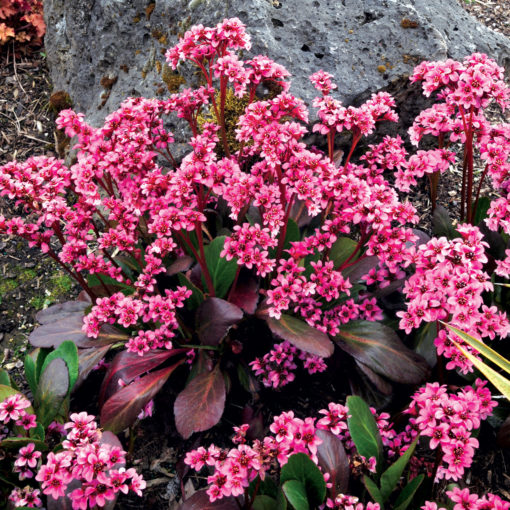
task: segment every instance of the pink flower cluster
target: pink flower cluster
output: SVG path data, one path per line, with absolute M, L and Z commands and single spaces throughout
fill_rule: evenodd
M 294 360 L 297 356 L 302 362 L 304 368 L 311 374 L 325 371 L 327 367 L 323 358 L 299 350 L 288 342 L 285 341 L 279 344 L 275 344 L 271 350 L 261 358 L 257 358 L 253 361 L 249 363 L 257 376 L 261 376 L 264 386 L 276 388 L 284 386 L 291 382 L 295 379 L 295 371 L 297 366 Z
M 485 387 L 487 383 L 477 378 L 474 389 L 469 386 L 461 390 L 456 394 L 448 393 L 446 386 L 435 383 L 428 383 L 413 396 L 412 404 L 407 412 L 412 415 L 409 424 L 423 436 L 430 437 L 429 448 L 434 449 L 439 447 L 442 454 L 441 461 L 436 474 L 436 481 L 444 479 L 458 480 L 462 478 L 465 469 L 471 466 L 475 450 L 479 444 L 473 433 L 480 427 L 481 421 L 490 416 L 497 403 L 491 399 L 491 392 Z
M 510 331 L 510 325 L 505 313 L 483 304 L 482 293 L 493 288 L 489 275 L 483 269 L 487 259 L 485 252 L 486 245 L 478 228 L 468 225 L 461 225 L 456 228 L 462 237 L 450 241 L 443 237 L 432 239 L 428 242 L 409 252 L 409 262 L 414 264 L 414 273 L 405 283 L 404 292 L 408 300 L 407 310 L 396 313 L 401 319 L 399 327 L 409 333 L 423 322 L 447 321 L 451 324 L 477 337 L 493 339 L 497 336 L 506 337 Z M 472 370 L 472 365 L 455 347 L 449 340 L 449 334 L 443 330 L 438 332 L 435 344 L 439 354 L 449 358 L 448 369 L 458 368 L 465 373 Z M 460 339 L 455 336 L 454 341 L 462 343 Z
M 468 488 L 462 489 L 458 487 L 454 487 L 453 489 L 446 492 L 451 501 L 454 503 L 453 510 L 506 510 L 510 509 L 510 503 L 502 500 L 499 496 L 489 493 L 481 497 L 470 492 Z M 422 510 L 447 510 L 443 507 L 438 507 L 437 503 L 431 502 L 426 502 L 424 506 L 421 507 Z
M 25 411 L 29 407 L 31 406 L 30 402 L 20 393 L 16 393 L 4 399 L 0 404 L 0 422 L 7 424 L 12 421 L 15 425 L 23 427 L 26 430 L 36 427 L 36 416 Z
M 71 500 L 73 509 L 85 510 L 96 506 L 103 507 L 109 501 L 113 500 L 119 491 L 126 494 L 131 490 L 140 496 L 146 484 L 142 477 L 133 468 L 127 469 L 121 467 L 125 462 L 125 453 L 121 448 L 100 442 L 102 434 L 92 416 L 84 412 L 72 414 L 70 422 L 65 424 L 67 431 L 67 438 L 62 442 L 63 450 L 56 453 L 50 452 L 44 465 L 39 470 L 35 479 L 41 483 L 43 493 L 56 499 L 68 496 Z M 68 490 L 68 485 L 73 481 L 80 481 L 80 486 L 72 491 Z
M 24 488 L 15 488 L 10 494 L 8 498 L 9 500 L 15 508 L 21 507 L 36 508 L 40 508 L 44 505 L 40 498 L 41 492 L 39 489 L 34 489 L 31 487 L 27 486 Z

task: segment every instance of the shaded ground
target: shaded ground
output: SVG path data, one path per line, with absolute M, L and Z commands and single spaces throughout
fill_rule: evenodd
M 8 238 L 0 240 L 0 364 L 14 374 L 18 374 L 27 345 L 26 339 L 34 324 L 34 315 L 40 309 L 54 302 L 63 301 L 75 295 L 76 289 L 71 280 L 37 251 L 28 248 L 24 242 Z M 0 165 L 15 159 L 23 160 L 34 155 L 56 155 L 54 131 L 54 116 L 49 107 L 50 86 L 43 52 L 36 52 L 26 57 L 13 58 L 12 51 L 0 55 Z M 173 388 L 167 388 L 165 396 L 160 396 L 156 402 L 157 419 L 147 420 L 137 433 L 134 461 L 143 471 L 149 485 L 142 502 L 139 498 L 125 498 L 120 500 L 118 507 L 127 509 L 144 508 L 176 508 L 175 495 L 180 493 L 180 483 L 175 475 L 177 462 L 184 452 L 200 443 L 206 446 L 212 442 L 228 445 L 232 424 L 241 423 L 243 395 L 231 399 L 223 426 L 203 434 L 197 439 L 194 435 L 191 441 L 183 442 L 175 433 L 171 407 L 166 404 L 166 399 L 173 400 Z M 339 400 L 346 388 L 338 386 L 328 375 L 311 378 L 303 377 L 280 393 L 264 392 L 259 401 L 251 402 L 255 409 L 265 404 L 263 415 L 267 421 L 269 415 L 300 406 L 302 414 L 313 415 L 330 400 Z M 492 491 L 510 500 L 510 477 L 506 474 L 510 459 L 506 451 L 499 449 L 493 450 L 495 432 L 486 426 L 481 449 L 467 477 L 467 484 L 481 494 Z M 510 37 L 510 0 L 463 2 L 459 1 L 472 14 L 493 29 Z M 451 174 L 450 181 L 442 181 L 440 200 L 454 208 L 458 199 L 454 189 L 456 176 Z M 429 209 L 428 198 L 423 188 L 417 191 L 413 198 L 422 212 Z M 97 412 L 90 400 L 91 391 L 89 386 L 87 393 L 76 396 L 79 403 L 87 406 L 91 412 Z M 0 214 L 7 216 L 17 213 L 5 198 L 0 198 Z M 96 374 L 91 382 L 98 384 L 101 374 Z M 193 491 L 192 485 L 187 484 L 187 490 Z

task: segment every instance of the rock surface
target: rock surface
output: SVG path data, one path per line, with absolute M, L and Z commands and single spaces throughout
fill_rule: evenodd
M 484 27 L 462 9 L 456 0 L 158 0 L 45 0 L 45 15 L 48 28 L 45 43 L 54 89 L 69 92 L 75 110 L 84 111 L 90 123 L 97 125 L 128 96 L 165 97 L 170 91 L 175 92 L 181 84 L 181 77 L 173 74 L 165 64 L 164 52 L 193 24 L 213 25 L 224 18 L 237 16 L 245 23 L 252 38 L 252 54 L 266 54 L 286 67 L 293 75 L 291 91 L 309 103 L 316 93 L 308 80 L 309 75 L 321 68 L 333 74 L 339 86 L 338 97 L 348 104 L 364 99 L 372 92 L 385 88 L 393 92 L 404 86 L 413 67 L 424 59 L 436 60 L 449 57 L 459 59 L 475 51 L 484 52 L 510 69 L 510 40 Z

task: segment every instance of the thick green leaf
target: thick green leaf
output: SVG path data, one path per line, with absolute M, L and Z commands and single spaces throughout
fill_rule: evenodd
M 36 450 L 43 451 L 48 451 L 48 446 L 43 441 L 39 440 L 29 437 L 11 437 L 0 441 L 0 448 L 9 449 L 19 449 L 29 444 L 30 443 L 34 443 Z
M 11 382 L 8 374 L 5 370 L 0 368 L 0 385 L 11 386 Z
M 374 501 L 379 504 L 382 510 L 384 510 L 384 500 L 380 491 L 376 483 L 372 479 L 365 475 L 363 479 L 363 482 L 367 490 Z
M 375 457 L 377 462 L 378 473 L 382 466 L 382 457 L 383 447 L 376 421 L 369 407 L 362 398 L 355 396 L 349 396 L 347 399 L 347 406 L 349 410 L 348 427 L 353 441 L 359 454 L 363 456 L 368 460 L 371 457 Z
M 24 362 L 25 377 L 27 381 L 31 391 L 34 396 L 37 386 L 36 365 L 34 360 L 28 353 L 25 357 Z
M 225 380 L 221 371 L 217 365 L 211 372 L 201 373 L 191 380 L 175 400 L 174 409 L 176 427 L 183 438 L 187 439 L 195 432 L 207 430 L 218 423 L 223 413 L 225 404 L 226 393 Z
M 37 422 L 36 427 L 30 429 L 29 434 L 31 438 L 37 439 L 41 441 L 44 441 L 45 437 L 45 430 L 41 423 Z
M 62 358 L 58 357 L 48 363 L 42 371 L 34 398 L 34 405 L 37 411 L 37 420 L 46 428 L 57 415 L 69 391 L 69 372 L 65 361 Z
M 305 322 L 299 319 L 289 315 L 283 314 L 279 320 L 269 317 L 265 320 L 273 334 L 287 341 L 299 349 L 309 353 L 324 357 L 328 357 L 332 355 L 334 350 L 334 345 L 326 334 L 310 326 Z
M 333 339 L 341 348 L 357 360 L 366 365 L 377 373 L 383 375 L 389 379 L 398 382 L 408 384 L 418 384 L 425 380 L 429 372 L 429 367 L 423 358 L 406 347 L 400 340 L 394 330 L 378 322 L 364 321 L 352 321 L 340 328 L 340 333 Z
M 487 212 L 490 207 L 490 201 L 489 197 L 483 196 L 485 197 L 480 197 L 478 201 L 477 208 L 474 212 L 473 225 L 478 225 L 487 218 Z
M 382 473 L 380 481 L 380 490 L 384 502 L 386 502 L 393 491 L 397 486 L 404 470 L 412 456 L 417 445 L 418 439 L 416 439 L 409 447 L 404 454 Z
M 100 418 L 101 427 L 114 433 L 118 433 L 130 426 L 136 421 L 138 415 L 143 408 L 158 392 L 163 386 L 172 372 L 182 363 L 178 361 L 176 364 L 153 372 L 129 384 L 118 391 L 109 398 L 102 407 Z
M 33 353 L 36 357 L 35 356 L 36 372 L 36 378 L 38 384 L 38 382 L 42 371 L 42 367 L 47 356 L 50 354 L 51 350 L 50 348 L 37 348 Z
M 289 480 L 283 484 L 282 489 L 287 499 L 294 509 L 295 510 L 310 510 L 310 505 L 309 507 L 306 491 L 304 485 L 300 481 L 296 480 Z
M 437 329 L 436 322 L 429 322 L 423 324 L 417 332 L 416 339 L 414 346 L 414 351 L 423 357 L 432 368 L 437 364 L 437 351 L 434 345 L 434 341 L 437 336 Z
M 402 490 L 394 504 L 394 510 L 405 510 L 409 507 L 416 492 L 420 486 L 424 479 L 424 474 L 420 474 L 420 475 L 412 479 Z
M 326 485 L 322 474 L 316 464 L 304 453 L 290 455 L 288 462 L 282 467 L 280 477 L 280 483 L 284 483 L 290 480 L 298 480 L 304 486 L 308 500 L 312 507 L 319 505 L 323 502 L 326 496 Z
M 243 318 L 243 311 L 237 306 L 222 299 L 214 297 L 209 297 L 199 307 L 196 314 L 196 331 L 200 340 L 201 344 L 217 346 L 226 335 L 229 329 Z
M 205 297 L 202 291 L 195 285 L 182 273 L 178 273 L 177 276 L 180 285 L 184 286 L 188 289 L 192 291 L 192 295 L 186 300 L 186 306 L 189 310 L 193 310 L 197 308 L 204 301 Z
M 218 236 L 210 244 L 204 247 L 204 249 L 206 264 L 212 279 L 215 291 L 216 297 L 223 298 L 225 297 L 235 277 L 237 269 L 237 263 L 235 259 L 228 261 L 224 258 L 220 257 L 220 253 L 222 252 L 226 236 Z M 206 288 L 204 279 L 203 277 L 204 288 Z
M 340 237 L 333 245 L 330 251 L 329 255 L 329 259 L 333 261 L 335 268 L 339 268 L 354 252 L 358 244 L 353 240 L 347 237 Z M 359 252 L 349 261 L 354 262 L 359 256 Z
M 79 367 L 78 349 L 75 343 L 71 341 L 64 341 L 59 345 L 57 349 L 51 352 L 45 359 L 40 372 L 44 373 L 45 370 L 54 359 L 61 358 L 66 363 L 69 376 L 69 389 L 68 394 L 70 394 L 75 384 L 78 377 Z
M 252 505 L 252 510 L 277 510 L 278 507 L 276 499 L 266 495 L 258 495 L 255 499 Z
M 250 482 L 248 489 L 248 495 L 252 498 L 256 487 L 257 489 L 257 494 L 261 495 L 265 495 L 270 497 L 276 500 L 279 489 L 271 477 L 267 476 L 262 481 L 258 475 L 255 479 Z
M 134 293 L 136 289 L 133 287 L 108 276 L 101 274 L 102 275 L 92 274 L 87 275 L 87 282 L 88 286 L 92 288 L 95 292 L 98 291 L 101 293 L 104 288 L 101 282 L 112 292 L 121 292 L 125 295 L 130 295 Z

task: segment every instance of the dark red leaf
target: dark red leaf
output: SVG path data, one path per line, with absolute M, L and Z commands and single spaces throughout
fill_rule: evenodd
M 326 334 L 310 326 L 303 321 L 295 317 L 283 314 L 279 320 L 268 317 L 266 321 L 273 334 L 289 342 L 300 350 L 322 357 L 328 357 L 332 355 L 334 350 L 334 345 Z
M 252 276 L 244 277 L 241 276 L 238 281 L 233 293 L 230 297 L 230 302 L 236 305 L 242 309 L 247 313 L 251 315 L 254 314 L 256 309 L 259 298 L 259 287 L 257 282 Z
M 369 272 L 373 268 L 377 267 L 379 260 L 377 256 L 370 256 L 359 259 L 355 264 L 349 266 L 342 271 L 342 275 L 350 280 L 353 284 L 360 281 L 361 277 Z
M 162 387 L 170 375 L 182 362 L 181 361 L 169 367 L 153 372 L 148 375 L 141 378 L 122 388 L 106 401 L 101 410 L 100 421 L 101 427 L 114 433 L 120 432 L 134 423 L 138 415 L 143 408 L 158 392 Z
M 179 510 L 239 510 L 239 507 L 236 501 L 233 497 L 223 498 L 212 503 L 209 501 L 209 497 L 205 490 L 200 490 L 193 494 L 193 495 L 180 505 Z
M 202 344 L 205 345 L 218 345 L 220 341 L 224 338 L 231 326 L 240 321 L 243 317 L 243 312 L 239 307 L 222 299 L 214 297 L 210 297 L 201 304 L 197 310 L 196 319 L 197 326 L 196 330 Z
M 362 321 L 352 321 L 340 328 L 340 332 L 335 338 L 335 342 L 346 352 L 362 363 L 366 365 L 375 372 L 384 376 L 393 381 L 408 384 L 417 384 L 425 380 L 429 372 L 429 368 L 424 358 L 409 349 L 403 344 L 394 330 L 378 322 Z
M 379 375 L 366 365 L 357 360 L 355 360 L 358 367 L 368 379 L 382 394 L 387 395 L 391 395 L 393 391 L 393 387 L 389 382 Z
M 218 423 L 223 413 L 226 394 L 224 377 L 218 366 L 213 371 L 200 374 L 193 378 L 178 396 L 174 404 L 174 410 L 176 426 L 180 434 L 186 439 L 190 437 L 194 432 L 205 431 Z
M 99 402 L 100 406 L 120 389 L 119 380 L 123 380 L 124 383 L 129 383 L 137 377 L 146 373 L 154 369 L 173 356 L 185 353 L 187 349 L 173 349 L 171 350 L 152 350 L 140 356 L 136 353 L 126 351 L 122 351 L 116 355 L 107 371 L 100 390 L 99 397 Z
M 83 301 L 70 301 L 53 305 L 45 309 L 38 312 L 35 317 L 37 322 L 42 325 L 57 321 L 69 315 L 74 315 L 79 311 L 83 317 L 83 314 L 85 309 L 91 304 Z
M 85 380 L 93 369 L 104 357 L 112 345 L 101 346 L 101 347 L 86 349 L 81 349 L 78 351 L 79 363 L 79 373 L 78 378 L 74 386 L 73 391 L 81 385 Z
M 193 258 L 189 256 L 183 256 L 179 258 L 168 267 L 166 273 L 169 277 L 178 273 L 186 271 L 190 268 L 193 263 Z
M 82 331 L 83 321 L 83 312 L 75 312 L 64 315 L 60 319 L 55 316 L 55 320 L 46 323 L 33 330 L 29 337 L 30 342 L 34 347 L 57 348 L 64 340 L 72 340 L 79 348 L 96 347 L 126 340 L 127 336 L 112 326 L 107 324 L 102 326 L 98 338 L 90 338 Z
M 342 442 L 339 438 L 329 431 L 320 429 L 316 429 L 316 436 L 323 441 L 317 448 L 317 454 L 319 465 L 324 473 L 329 473 L 330 477 L 329 482 L 334 484 L 329 490 L 332 497 L 339 493 L 346 493 L 350 474 L 349 462 Z

